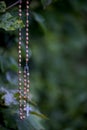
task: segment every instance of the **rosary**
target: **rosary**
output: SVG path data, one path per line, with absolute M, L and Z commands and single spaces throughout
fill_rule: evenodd
M 30 84 L 29 77 L 29 69 L 28 65 L 29 59 L 29 46 L 28 48 L 29 40 L 29 28 L 28 30 L 29 24 L 29 0 L 26 0 L 26 23 L 25 27 L 26 31 L 26 38 L 25 42 L 26 50 L 26 57 L 25 64 L 23 72 L 22 71 L 22 30 L 23 29 L 19 28 L 19 35 L 18 50 L 18 78 L 19 94 L 19 115 L 20 119 L 25 119 L 27 115 L 28 116 L 29 115 L 30 107 L 29 108 L 29 103 L 27 103 L 29 99 L 29 88 Z M 22 0 L 20 0 L 19 5 L 19 18 L 22 19 Z

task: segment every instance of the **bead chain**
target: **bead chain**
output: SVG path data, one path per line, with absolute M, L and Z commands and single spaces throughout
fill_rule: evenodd
M 24 68 L 24 111 L 26 111 L 27 106 L 27 102 L 29 91 L 29 70 L 28 66 L 29 56 L 29 46 L 28 48 L 29 41 L 29 30 L 28 32 L 29 22 L 28 18 L 29 14 L 29 2 L 30 1 L 26 0 L 26 64 Z M 24 117 L 25 119 L 25 116 Z
M 20 119 L 23 119 L 23 110 L 22 105 L 23 107 L 22 102 L 22 80 L 21 73 L 22 75 L 21 66 L 21 62 L 22 58 L 21 53 L 21 48 L 22 40 L 21 35 L 22 37 L 21 29 L 20 27 L 19 32 L 19 39 L 18 52 L 18 57 L 19 69 L 18 73 L 19 77 L 18 75 L 19 85 L 19 109 L 20 113 L 19 111 L 20 117 Z M 22 9 L 21 2 L 20 0 L 19 7 L 19 17 L 21 20 L 22 16 Z
M 29 29 L 28 31 L 29 23 L 29 19 L 28 21 L 29 13 L 29 2 L 30 1 L 26 0 L 26 66 L 25 64 L 23 75 L 24 75 L 23 79 L 24 77 L 24 88 L 22 91 L 22 78 L 21 63 L 22 58 L 21 53 L 21 48 L 22 40 L 21 35 L 22 37 L 21 29 L 19 29 L 19 42 L 18 49 L 18 53 L 19 63 L 18 61 L 19 65 L 19 71 L 18 76 L 19 74 L 18 78 L 19 76 L 19 99 L 20 113 L 20 119 L 24 119 L 26 117 L 27 109 L 27 99 L 29 98 L 28 94 L 29 96 L 29 82 L 30 84 L 29 77 L 29 70 L 28 66 L 29 56 L 29 46 L 28 48 L 29 41 L 29 37 L 28 39 L 29 35 L 29 31 L 28 33 Z M 21 2 L 22 4 L 21 0 L 20 0 L 19 7 L 19 18 L 22 19 L 22 9 Z M 23 94 L 22 92 L 23 90 Z
M 27 0 L 26 3 L 26 66 L 28 64 L 29 58 L 29 44 L 28 46 L 29 42 L 29 29 L 28 31 L 29 23 L 29 0 Z M 30 84 L 29 77 L 29 68 L 27 68 L 27 96 L 28 98 L 29 90 L 29 82 Z

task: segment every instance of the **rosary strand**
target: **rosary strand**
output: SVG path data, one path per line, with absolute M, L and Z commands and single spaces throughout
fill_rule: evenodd
M 18 75 L 19 79 L 18 77 L 19 81 L 19 106 L 20 108 L 19 107 L 20 115 L 20 119 L 24 119 L 26 116 L 27 115 L 28 117 L 29 113 L 29 103 L 28 105 L 27 101 L 29 98 L 29 86 L 30 88 L 29 82 L 30 84 L 29 77 L 29 69 L 28 65 L 29 59 L 29 46 L 28 48 L 29 40 L 29 29 L 28 31 L 29 23 L 29 19 L 28 21 L 29 17 L 28 19 L 29 15 L 29 2 L 30 1 L 26 0 L 26 43 L 25 41 L 26 49 L 26 62 L 23 73 L 23 77 L 24 81 L 23 84 L 24 88 L 22 90 L 22 76 L 21 63 L 22 57 L 21 52 L 22 38 L 21 39 L 22 35 L 22 31 L 23 30 L 19 29 L 19 40 L 18 51 L 18 55 L 19 63 L 18 61 L 19 70 Z M 22 19 L 22 7 L 21 2 L 22 4 L 21 0 L 20 0 L 19 7 L 19 18 Z
M 19 39 L 18 52 L 18 58 L 19 72 L 18 73 L 19 77 L 18 75 L 19 85 L 19 108 L 20 114 L 19 112 L 20 116 L 20 120 L 21 119 L 23 118 L 23 114 L 22 103 L 22 80 L 21 73 L 22 75 L 21 66 L 21 62 L 22 58 L 21 53 L 21 46 L 22 42 L 21 35 L 22 37 L 21 31 L 21 27 L 19 30 Z M 22 16 L 22 11 L 21 6 L 21 2 L 20 0 L 19 7 L 19 17 L 21 20 Z

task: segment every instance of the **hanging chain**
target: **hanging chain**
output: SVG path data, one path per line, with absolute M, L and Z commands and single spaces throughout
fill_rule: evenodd
M 19 68 L 18 73 L 19 87 L 19 108 L 20 114 L 19 112 L 20 116 L 20 120 L 21 119 L 23 118 L 23 114 L 22 103 L 22 76 L 21 63 L 22 58 L 21 54 L 21 50 L 22 38 L 21 28 L 19 28 L 19 37 L 18 50 L 18 68 L 19 66 L 18 70 Z M 21 2 L 20 0 L 19 7 L 19 18 L 22 19 L 22 9 Z
M 29 23 L 29 0 L 26 0 L 26 44 L 25 42 L 26 48 L 26 65 L 24 67 L 23 77 L 24 81 L 23 84 L 24 88 L 22 90 L 22 76 L 21 63 L 22 57 L 21 53 L 22 37 L 22 31 L 20 27 L 19 32 L 19 38 L 18 53 L 18 57 L 19 61 L 18 59 L 19 63 L 18 61 L 19 70 L 18 74 L 19 84 L 19 103 L 20 109 L 19 107 L 20 113 L 20 119 L 24 119 L 25 117 L 29 115 L 29 103 L 28 105 L 27 101 L 29 98 L 29 85 L 30 87 L 29 82 L 30 84 L 29 77 L 29 69 L 28 65 L 29 59 L 29 46 L 28 48 L 29 42 L 29 29 L 28 31 Z M 22 4 L 21 0 L 20 0 L 19 7 L 19 18 L 22 19 Z

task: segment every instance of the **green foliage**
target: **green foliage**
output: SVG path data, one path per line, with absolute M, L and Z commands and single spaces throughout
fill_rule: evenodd
M 0 13 L 2 13 L 6 11 L 6 5 L 4 1 L 1 1 L 0 4 Z
M 14 47 L 12 43 L 10 50 L 8 46 L 10 40 L 4 41 L 3 50 L 0 44 L 1 51 L 0 52 L 0 87 L 4 86 L 6 92 L 0 92 L 0 116 L 2 120 L 0 123 L 0 129 L 3 130 L 13 129 L 16 130 L 37 130 L 41 129 L 43 130 L 42 126 L 40 122 L 42 122 L 39 117 L 47 118 L 37 110 L 37 103 L 40 110 L 48 116 L 49 120 L 46 120 L 45 124 L 48 130 L 87 130 L 87 118 L 86 120 L 87 112 L 87 57 L 86 59 L 87 53 L 87 20 L 86 16 L 87 12 L 87 1 L 85 0 L 43 0 L 40 1 L 36 0 L 32 0 L 30 7 L 32 11 L 30 13 L 30 43 L 30 47 L 32 52 L 32 56 L 30 60 L 30 68 L 31 74 L 30 78 L 31 84 L 32 100 L 28 101 L 32 109 L 30 113 L 30 117 L 23 122 L 18 119 L 18 106 L 14 104 L 16 99 L 16 103 L 18 100 L 18 93 L 14 93 L 14 88 L 17 89 L 17 48 L 18 42 L 17 37 L 17 33 L 13 31 L 14 35 Z M 7 90 L 14 95 L 9 105 L 10 106 L 6 105 L 4 98 L 3 98 L 6 94 Z M 0 18 L 8 13 L 6 10 L 3 15 L 1 10 Z M 11 14 L 13 18 L 14 11 L 15 10 L 11 9 L 11 13 L 13 11 Z M 23 54 L 25 51 L 25 47 L 23 44 L 22 50 L 23 48 Z M 11 120 L 15 121 L 15 127 Z M 4 33 L 5 39 L 8 34 Z M 9 31 L 8 30 L 9 35 L 13 36 Z M 8 19 L 6 23 L 4 26 L 8 23 Z M 24 58 L 24 53 L 22 57 Z M 12 88 L 12 93 L 11 91 Z M 10 9 L 9 12 L 10 13 Z
M 18 20 L 18 18 L 13 16 L 9 13 L 4 13 L 6 14 L 2 14 L 0 17 L 0 28 L 2 28 L 6 30 L 7 31 L 12 31 L 17 29 L 20 28 L 24 27 L 24 25 L 22 21 L 23 20 Z
M 52 0 L 41 0 L 42 3 L 44 7 L 45 7 L 50 4 L 51 4 Z
M 6 12 L 6 5 L 4 1 L 3 1 L 1 2 L 0 3 L 0 14 L 1 12 L 0 17 L 0 28 L 5 29 L 7 31 L 12 31 L 17 29 L 20 28 L 24 27 L 23 21 L 19 19 L 18 20 L 18 16 L 13 16 L 8 12 Z

